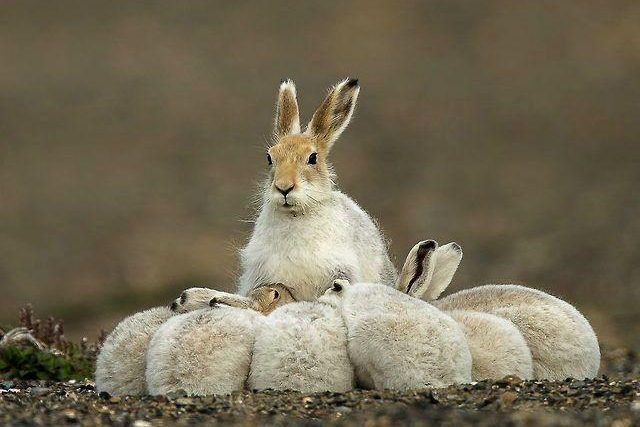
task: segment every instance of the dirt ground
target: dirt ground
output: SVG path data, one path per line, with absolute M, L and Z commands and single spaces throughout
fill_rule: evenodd
M 382 426 L 403 425 L 532 425 L 613 425 L 619 427 L 640 425 L 640 361 L 637 354 L 626 350 L 604 352 L 601 377 L 591 380 L 568 380 L 562 382 L 528 381 L 512 378 L 489 382 L 485 381 L 464 385 L 402 393 L 387 391 L 356 390 L 345 394 L 333 393 L 302 394 L 297 392 L 240 392 L 225 396 L 191 397 L 178 393 L 169 396 L 119 397 L 96 392 L 92 381 L 56 383 L 40 381 L 17 381 L 5 380 L 0 382 L 0 425 L 61 425 L 65 424 L 134 426 L 211 424 L 228 425 L 378 425 Z

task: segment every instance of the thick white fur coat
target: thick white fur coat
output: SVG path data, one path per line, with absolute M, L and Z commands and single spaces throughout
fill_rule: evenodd
M 345 392 L 354 388 L 354 375 L 347 351 L 347 331 L 339 312 L 332 306 L 319 302 L 296 302 L 280 307 L 267 316 L 257 330 L 252 363 L 248 384 L 250 389 L 298 390 L 305 393 L 329 391 L 336 392 Z
M 532 355 L 533 365 L 533 376 L 537 379 L 563 380 L 569 377 L 582 379 L 596 377 L 600 362 L 600 352 L 597 337 L 589 323 L 580 312 L 571 305 L 555 297 L 538 290 L 516 285 L 485 285 L 458 292 L 432 303 L 443 311 L 460 310 L 473 310 L 489 313 L 509 320 L 515 324 L 525 339 Z
M 457 322 L 428 303 L 402 293 L 388 286 L 377 284 L 359 283 L 345 286 L 337 298 L 347 328 L 349 357 L 354 366 L 359 384 L 368 388 L 405 390 L 420 389 L 429 386 L 441 387 L 456 383 L 466 383 L 471 381 L 471 355 L 464 335 Z M 331 297 L 332 290 L 328 290 L 327 297 Z
M 385 241 L 372 219 L 349 197 L 338 191 L 332 191 L 330 198 L 306 214 L 294 216 L 284 214 L 269 206 L 264 206 L 259 215 L 249 242 L 241 252 L 241 264 L 243 273 L 240 279 L 238 293 L 245 296 L 252 289 L 263 284 L 280 282 L 287 285 L 296 300 L 311 301 L 317 299 L 336 279 L 343 278 L 353 282 L 370 282 L 394 284 L 396 280 L 396 271 L 389 258 Z
M 509 375 L 513 375 L 523 379 L 533 379 L 533 369 L 531 352 L 523 336 L 514 324 L 509 320 L 487 313 L 465 310 L 453 310 L 446 313 L 459 323 L 464 333 L 472 356 L 472 380 L 477 381 L 491 379 L 500 379 Z
M 97 357 L 95 375 L 96 389 L 100 392 L 107 392 L 113 395 L 139 395 L 146 394 L 147 390 L 145 381 L 146 355 L 150 340 L 161 325 L 174 314 L 166 307 L 157 307 L 137 313 L 122 320 L 107 337 Z
M 255 311 L 230 307 L 221 307 L 213 309 L 203 309 L 175 316 L 162 325 L 151 340 L 147 354 L 146 380 L 149 393 L 154 395 L 183 390 L 190 394 L 198 395 L 227 394 L 244 388 L 250 367 L 256 327 L 265 317 Z

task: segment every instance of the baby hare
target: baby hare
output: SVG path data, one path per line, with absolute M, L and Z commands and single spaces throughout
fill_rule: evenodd
M 472 358 L 472 380 L 477 381 L 487 379 L 499 379 L 511 374 L 527 380 L 531 378 L 533 369 L 531 352 L 523 336 L 514 324 L 510 321 L 488 313 L 471 310 L 442 310 L 456 321 L 460 326 L 468 343 Z M 419 243 L 411 250 L 400 275 L 399 285 L 402 291 L 412 296 L 428 301 L 437 298 L 448 286 L 462 258 L 462 251 L 459 245 L 452 243 L 439 247 L 436 241 L 428 240 Z
M 256 311 L 231 307 L 221 307 L 214 309 L 201 309 L 172 317 L 159 328 L 150 343 L 147 353 L 146 381 L 149 393 L 153 395 L 164 394 L 181 390 L 193 395 L 227 394 L 243 388 L 250 368 L 256 326 L 263 320 L 263 316 Z
M 441 387 L 456 383 L 467 383 L 471 381 L 472 358 L 465 337 L 457 322 L 428 303 L 409 296 L 389 286 L 369 283 L 350 284 L 347 280 L 337 280 L 321 299 L 337 307 L 346 325 L 348 355 L 354 367 L 359 385 L 368 388 L 406 390 L 420 389 L 428 386 Z
M 511 321 L 521 332 L 532 354 L 533 366 L 533 379 L 563 380 L 569 377 L 582 379 L 596 377 L 599 368 L 600 356 L 598 341 L 594 331 L 582 314 L 571 305 L 555 297 L 535 289 L 514 285 L 485 285 L 457 292 L 433 303 L 437 307 L 444 311 L 463 310 L 472 310 L 492 314 Z
M 323 302 L 321 297 L 319 301 L 311 302 L 298 302 L 280 307 L 274 311 L 257 327 L 255 344 L 248 383 L 250 389 L 296 390 L 305 393 L 329 391 L 336 392 L 345 392 L 353 389 L 355 383 L 354 374 L 347 350 L 347 331 L 343 320 L 336 308 Z
M 332 87 L 304 130 L 301 125 L 295 84 L 290 79 L 281 83 L 277 99 L 273 142 L 266 152 L 269 173 L 262 190 L 262 203 L 249 243 L 240 251 L 241 271 L 237 293 L 245 297 L 251 290 L 268 283 L 285 283 L 296 301 L 315 301 L 338 278 L 395 285 L 397 273 L 388 255 L 385 240 L 372 218 L 354 201 L 336 188 L 329 156 L 332 147 L 349 123 L 354 111 L 360 88 L 357 80 L 348 78 Z M 211 298 L 216 297 L 216 290 L 186 289 L 182 299 L 176 302 L 176 311 L 184 311 L 205 306 Z
M 224 305 L 240 308 L 247 308 L 267 314 L 274 310 L 278 306 L 295 301 L 291 292 L 282 282 L 265 286 L 258 287 L 250 291 L 248 296 L 244 296 L 218 291 L 208 288 L 191 288 L 183 292 L 180 297 L 171 304 L 171 310 L 177 313 L 183 313 L 211 306 Z
M 95 376 L 96 389 L 100 392 L 107 392 L 113 395 L 139 395 L 146 394 L 147 389 L 145 381 L 146 355 L 150 340 L 159 327 L 174 314 L 168 307 L 157 307 L 137 313 L 122 320 L 107 337 L 102 346 L 97 358 Z

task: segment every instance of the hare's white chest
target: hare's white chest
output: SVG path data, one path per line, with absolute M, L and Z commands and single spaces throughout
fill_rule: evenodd
M 259 217 L 249 244 L 240 252 L 243 272 L 240 282 L 239 294 L 245 294 L 251 289 L 262 284 L 280 282 L 288 286 L 297 300 L 314 300 L 331 285 L 331 281 L 337 277 L 344 277 L 357 281 L 360 275 L 357 258 L 352 247 L 352 240 L 347 220 L 344 213 L 338 210 L 329 210 L 309 217 L 303 215 L 296 217 L 288 217 L 276 212 L 269 212 Z

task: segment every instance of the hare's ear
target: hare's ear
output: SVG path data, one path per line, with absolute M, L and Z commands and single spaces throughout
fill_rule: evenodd
M 419 298 L 428 287 L 432 279 L 435 264 L 433 255 L 438 246 L 437 242 L 433 240 L 426 240 L 418 243 L 412 248 L 407 257 L 395 287 L 399 290 L 412 296 Z
M 269 303 L 274 303 L 280 300 L 281 295 L 279 290 L 272 288 L 268 288 L 268 292 L 267 294 Z
M 286 79 L 281 82 L 276 106 L 276 110 L 274 134 L 276 138 L 296 133 L 300 133 L 301 130 L 300 125 L 299 110 L 297 101 L 296 88 L 294 83 L 291 79 Z
M 452 242 L 438 248 L 434 253 L 434 261 L 435 267 L 430 285 L 421 298 L 426 301 L 436 300 L 449 285 L 462 259 L 463 255 L 462 248 L 456 242 Z
M 324 144 L 327 151 L 328 151 L 344 130 L 348 124 L 353 114 L 360 88 L 357 79 L 347 78 L 334 86 L 329 92 L 325 99 L 315 112 L 305 132 L 306 133 L 317 138 L 319 144 Z

